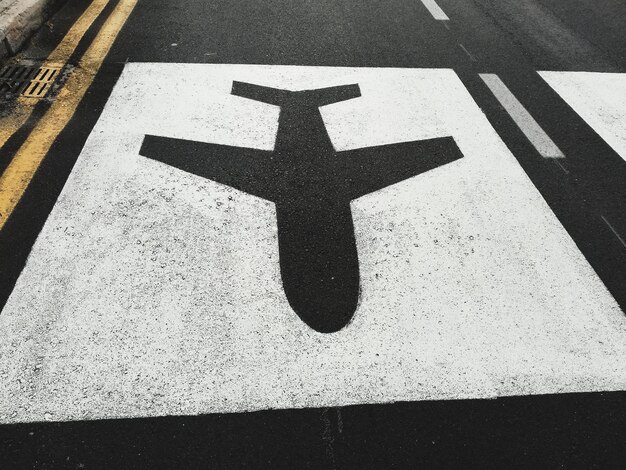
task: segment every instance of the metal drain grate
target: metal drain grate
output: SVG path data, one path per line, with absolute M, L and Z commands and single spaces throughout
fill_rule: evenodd
M 61 67 L 47 67 L 14 65 L 10 65 L 3 68 L 0 72 L 0 93 L 8 93 L 14 96 L 22 96 L 34 98 L 44 98 L 59 74 Z

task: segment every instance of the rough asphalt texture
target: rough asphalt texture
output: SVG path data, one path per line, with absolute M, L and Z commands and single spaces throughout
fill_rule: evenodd
M 622 309 L 626 304 L 625 280 L 626 252 L 599 215 L 605 216 L 619 233 L 626 233 L 626 169 L 613 141 L 603 139 L 589 125 L 591 117 L 578 115 L 561 97 L 567 90 L 556 92 L 537 74 L 536 70 L 626 72 L 626 6 L 618 1 L 593 2 L 589 0 L 501 2 L 487 0 L 438 2 L 451 19 L 448 29 L 433 19 L 421 3 L 398 0 L 365 3 L 352 1 L 182 2 L 140 1 L 73 122 L 55 144 L 22 203 L 0 235 L 1 301 L 5 303 L 39 232 L 126 62 L 221 63 L 347 66 L 353 67 L 452 68 Z M 0 428 L 0 443 L 10 468 L 76 468 L 79 464 L 89 468 L 242 468 L 393 468 L 421 462 L 425 467 L 523 467 L 616 468 L 625 458 L 621 455 L 626 399 L 623 392 L 477 400 L 442 401 L 197 416 L 9 425 Z M 483 72 L 498 73 L 567 156 L 567 173 L 539 156 L 477 77 Z M 79 11 L 78 2 L 70 2 L 60 14 L 59 24 L 66 24 Z M 31 53 L 41 55 L 57 31 L 35 40 Z M 2 149 L 0 163 L 6 165 L 7 150 Z M 21 139 L 18 134 L 8 149 Z

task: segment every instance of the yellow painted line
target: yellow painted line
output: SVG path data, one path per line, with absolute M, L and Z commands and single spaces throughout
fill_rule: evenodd
M 86 32 L 111 0 L 93 0 L 89 6 L 81 16 L 74 24 L 67 33 L 62 41 L 48 57 L 44 65 L 49 64 L 59 63 L 64 65 L 69 59 L 71 55 Z
M 119 32 L 134 8 L 138 0 L 120 0 L 118 4 L 104 24 L 74 71 L 69 77 L 53 103 L 15 155 L 4 173 L 0 178 L 0 229 L 4 226 L 30 182 L 41 162 L 60 133 L 70 120 L 96 75 Z
M 67 32 L 63 39 L 49 55 L 43 65 L 46 66 L 65 65 L 76 48 L 84 35 L 109 2 L 111 0 L 94 0 Z M 21 97 L 17 101 L 15 108 L 6 116 L 0 118 L 0 148 L 4 146 L 6 142 L 28 119 L 32 113 L 34 106 L 37 102 L 37 100 Z
M 30 102 L 24 103 L 20 102 L 27 99 L 20 99 L 14 110 L 11 110 L 9 114 L 0 118 L 0 148 L 4 146 L 6 142 L 28 119 L 32 113 L 33 105 L 33 100 L 27 100 Z

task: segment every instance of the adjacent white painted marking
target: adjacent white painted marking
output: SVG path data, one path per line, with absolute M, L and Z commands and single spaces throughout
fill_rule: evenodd
M 452 70 L 130 63 L 126 67 L 44 227 L 0 319 L 0 422 L 14 422 L 194 414 L 280 408 L 318 407 L 411 400 L 481 398 L 514 395 L 626 389 L 626 319 L 620 309 Z M 363 97 L 323 107 L 322 114 L 337 150 L 453 135 L 465 158 L 352 202 L 363 294 L 353 322 L 336 334 L 322 335 L 308 328 L 289 308 L 280 281 L 274 204 L 137 155 L 145 133 L 272 150 L 278 122 L 278 108 L 229 95 L 233 79 L 292 90 L 358 83 Z
M 626 161 L 626 73 L 574 72 L 540 72 L 541 76 L 616 152 Z
M 434 18 L 434 19 L 442 21 L 448 21 L 449 19 L 445 13 L 436 2 L 435 0 L 421 0 L 424 5 L 429 11 Z
M 565 158 L 562 152 L 508 88 L 496 74 L 480 74 L 481 78 L 492 92 L 496 98 L 536 149 L 544 158 Z

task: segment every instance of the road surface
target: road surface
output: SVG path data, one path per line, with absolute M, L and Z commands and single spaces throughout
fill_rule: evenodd
M 621 468 L 626 420 L 626 56 L 626 5 L 616 0 L 511 0 L 268 1 L 70 0 L 8 65 L 44 66 L 59 73 L 45 98 L 6 97 L 0 117 L 0 463 L 12 468 Z

